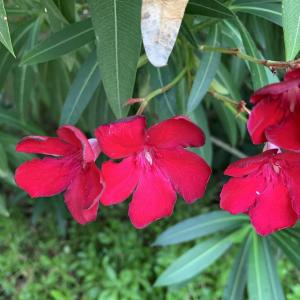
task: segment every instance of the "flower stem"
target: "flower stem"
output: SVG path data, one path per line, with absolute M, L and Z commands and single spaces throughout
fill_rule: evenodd
M 224 95 L 218 93 L 214 90 L 211 88 L 210 87 L 209 92 L 214 98 L 223 102 L 226 106 L 235 116 L 240 118 L 243 122 L 247 123 L 247 118 L 240 112 L 245 112 L 248 114 L 252 113 L 251 112 L 246 106 L 244 101 L 237 101 L 230 98 Z
M 242 59 L 247 61 L 265 66 L 271 69 L 285 69 L 290 68 L 294 69 L 295 68 L 300 67 L 300 59 L 298 59 L 290 61 L 277 61 L 261 59 L 251 56 L 241 52 L 242 51 L 238 48 L 227 48 L 215 47 L 204 45 L 203 45 L 199 47 L 200 52 L 201 51 L 218 52 L 220 53 L 232 55 L 236 56 Z
M 155 90 L 150 93 L 145 97 L 143 102 L 141 102 L 141 104 L 136 114 L 138 115 L 142 114 L 146 107 L 149 103 L 151 99 L 155 98 L 157 96 L 162 94 L 166 92 L 175 86 L 183 77 L 187 71 L 187 68 L 184 68 L 171 82 L 164 86 L 156 90 Z
M 227 152 L 237 157 L 238 158 L 246 158 L 247 156 L 246 154 L 242 152 L 235 148 L 234 148 L 221 140 L 215 137 L 211 136 L 210 135 L 210 139 L 212 143 L 220 148 L 221 148 Z

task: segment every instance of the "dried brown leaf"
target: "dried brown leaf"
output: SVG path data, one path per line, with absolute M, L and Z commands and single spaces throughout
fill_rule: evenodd
M 188 0 L 143 0 L 142 11 L 142 20 L 141 27 L 144 45 L 148 59 L 155 67 L 161 67 L 166 65 L 176 40 Z

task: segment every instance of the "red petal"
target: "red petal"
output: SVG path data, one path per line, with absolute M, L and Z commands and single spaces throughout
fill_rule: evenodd
M 289 164 L 285 171 L 286 171 L 289 177 L 287 179 L 287 186 L 292 200 L 292 204 L 293 208 L 298 216 L 299 219 L 300 215 L 300 171 L 299 173 L 300 167 L 300 156 L 299 154 L 297 155 L 298 159 L 297 160 L 293 160 L 297 157 L 292 157 L 292 160 L 288 162 Z M 283 154 L 287 154 L 289 153 L 285 153 Z
M 32 197 L 43 197 L 52 196 L 60 193 L 65 190 L 71 181 L 74 176 L 76 171 L 76 167 L 71 160 L 48 158 L 42 159 L 34 159 L 30 161 L 23 163 L 16 171 L 15 178 L 17 185 L 28 193 Z
M 257 155 L 248 158 L 242 159 L 230 164 L 225 171 L 224 174 L 230 176 L 239 177 L 244 176 L 250 174 L 259 170 L 261 166 L 262 165 L 266 163 L 276 154 L 278 150 L 276 149 L 271 149 Z
M 271 84 L 264 87 L 258 90 L 253 94 L 252 95 L 250 99 L 251 103 L 255 104 L 258 102 L 262 100 L 266 100 L 270 98 L 274 98 L 274 96 L 279 96 L 279 97 L 284 93 L 291 89 L 297 88 L 298 87 L 300 83 L 300 79 L 298 80 L 292 80 L 276 83 Z
M 253 109 L 250 115 L 247 126 L 248 126 L 248 130 L 254 144 L 258 144 L 262 143 L 266 141 L 265 131 L 268 127 L 281 122 L 285 114 L 285 110 L 281 106 L 281 102 L 278 100 L 263 100 L 257 104 Z
M 115 163 L 111 161 L 106 162 L 102 166 L 102 171 L 103 179 L 105 183 L 105 187 L 103 193 L 101 197 L 101 202 L 105 205 L 111 205 L 119 203 L 127 199 L 133 191 L 137 184 L 139 177 L 139 172 L 132 157 L 124 159 L 121 163 Z
M 152 169 L 145 170 L 139 182 L 129 207 L 129 216 L 133 225 L 137 228 L 142 228 L 159 219 L 169 216 L 173 213 L 173 209 L 176 201 L 176 194 L 171 184 L 162 174 L 159 170 L 152 166 Z
M 291 70 L 286 73 L 284 79 L 286 81 L 297 79 L 300 79 L 300 68 L 292 70 Z
M 178 146 L 189 147 L 199 147 L 205 144 L 205 136 L 202 130 L 198 126 L 193 123 L 187 118 L 183 116 L 176 116 L 176 117 L 169 119 L 155 125 L 148 129 L 147 133 L 148 137 L 148 142 L 149 144 L 163 148 L 173 148 Z
M 298 108 L 292 113 L 290 113 L 289 117 L 282 123 L 275 126 L 269 127 L 266 131 L 266 135 L 268 140 L 273 143 L 282 148 L 291 150 L 296 151 L 300 150 L 300 108 Z
M 291 204 L 291 200 L 287 189 L 285 185 L 280 182 L 276 182 L 268 185 L 266 189 L 261 195 L 257 197 L 256 205 L 249 211 L 249 215 L 252 223 L 258 233 L 262 235 L 267 235 L 279 230 L 286 228 L 291 227 L 296 224 L 297 218 L 296 214 L 294 211 Z
M 88 163 L 89 162 L 93 162 L 95 159 L 95 155 L 93 150 L 88 140 L 84 134 L 79 129 L 75 127 L 70 125 L 60 127 L 57 131 L 57 134 L 61 139 L 70 144 L 76 147 L 81 150 L 83 154 L 83 158 L 84 162 Z
M 211 169 L 203 159 L 194 153 L 183 149 L 177 149 L 175 150 L 160 150 L 158 154 L 156 161 L 158 165 L 162 171 L 168 177 L 169 177 L 174 187 L 183 197 L 188 203 L 191 203 L 198 199 L 202 197 L 205 192 L 206 187 L 211 173 Z
M 144 146 L 145 131 L 146 123 L 146 119 L 142 116 L 136 116 L 125 119 L 120 120 L 116 122 L 105 125 L 101 125 L 96 129 L 95 134 L 98 140 L 101 150 L 110 157 L 116 159 L 126 157 L 131 155 L 142 150 Z
M 16 151 L 20 152 L 33 153 L 50 155 L 61 156 L 63 156 L 68 155 L 77 150 L 73 146 L 65 142 L 58 138 L 54 138 L 45 136 L 29 136 L 24 138 L 18 143 L 16 147 Z
M 69 210 L 73 217 L 78 223 L 83 224 L 93 221 L 97 218 L 97 214 L 101 192 L 102 190 L 101 175 L 95 164 L 96 163 L 89 163 L 84 170 L 81 170 L 71 183 L 64 195 L 65 202 Z
M 243 178 L 232 178 L 223 186 L 220 197 L 221 197 L 220 206 L 223 209 L 233 214 L 243 213 L 247 212 L 250 207 L 254 204 L 258 195 L 264 190 L 265 186 L 265 180 L 262 176 L 258 176 L 254 175 L 255 176 L 250 176 Z

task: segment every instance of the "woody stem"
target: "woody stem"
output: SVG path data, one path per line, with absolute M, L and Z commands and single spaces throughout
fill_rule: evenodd
M 139 115 L 141 115 L 150 101 L 151 100 L 157 96 L 158 96 L 168 91 L 176 85 L 183 77 L 187 71 L 187 68 L 184 68 L 171 82 L 164 86 L 158 89 L 153 91 L 146 96 L 140 106 L 136 114 Z
M 293 60 L 289 61 L 277 61 L 261 59 L 248 55 L 244 53 L 238 48 L 228 48 L 214 47 L 206 45 L 203 45 L 199 46 L 199 51 L 217 52 L 236 56 L 242 59 L 247 61 L 265 66 L 272 69 L 279 69 L 296 68 L 300 66 L 300 59 Z

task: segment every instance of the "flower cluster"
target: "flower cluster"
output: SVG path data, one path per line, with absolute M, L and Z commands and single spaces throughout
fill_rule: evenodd
M 134 226 L 141 229 L 154 221 L 171 215 L 176 201 L 176 192 L 180 193 L 187 203 L 192 203 L 203 195 L 211 173 L 211 169 L 201 157 L 192 152 L 184 149 L 188 147 L 199 147 L 205 144 L 205 137 L 201 129 L 185 117 L 179 116 L 166 120 L 147 129 L 145 116 L 136 116 L 98 127 L 95 131 L 96 139 L 87 139 L 80 130 L 72 126 L 63 126 L 57 130 L 57 138 L 41 136 L 30 136 L 25 138 L 18 143 L 16 150 L 21 152 L 41 154 L 51 156 L 42 159 L 36 158 L 23 164 L 16 170 L 15 179 L 18 186 L 23 189 L 32 197 L 46 197 L 64 192 L 65 202 L 74 219 L 81 224 L 96 220 L 99 203 L 106 205 L 113 205 L 124 201 L 133 193 L 132 201 L 129 206 L 129 216 Z M 115 161 L 109 160 L 103 164 L 100 171 L 95 162 L 101 151 Z
M 279 83 L 271 84 L 259 90 L 252 95 L 250 100 L 254 105 L 248 121 L 248 130 L 254 144 L 259 144 L 267 142 L 267 146 L 262 154 L 249 158 L 243 159 L 232 164 L 226 169 L 225 174 L 234 177 L 225 184 L 221 193 L 221 208 L 225 209 L 234 214 L 243 213 L 248 213 L 252 223 L 258 233 L 262 235 L 266 235 L 281 229 L 293 226 L 300 217 L 300 91 L 300 68 L 286 73 L 284 81 Z M 268 144 L 276 145 L 269 150 Z

